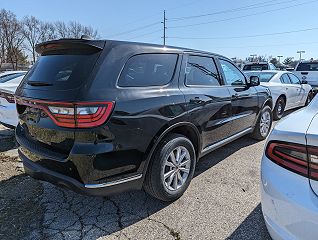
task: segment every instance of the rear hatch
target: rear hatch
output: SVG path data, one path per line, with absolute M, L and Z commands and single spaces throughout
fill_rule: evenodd
M 38 158 L 45 157 L 46 159 L 65 160 L 73 147 L 75 134 L 74 131 L 75 124 L 74 115 L 77 110 L 74 104 L 94 76 L 105 42 L 101 41 L 75 40 L 59 40 L 55 41 L 47 42 L 37 46 L 37 52 L 42 55 L 24 78 L 16 92 L 17 108 L 20 120 L 20 123 L 16 130 L 17 139 L 22 146 L 29 159 L 36 161 Z
M 309 84 L 313 86 L 318 86 L 318 62 L 307 62 L 305 63 L 299 63 L 299 64 L 294 72 L 301 80 L 306 80 L 308 83 Z

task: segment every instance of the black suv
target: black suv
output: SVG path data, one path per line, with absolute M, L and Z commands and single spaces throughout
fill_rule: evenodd
M 204 155 L 250 132 L 255 139 L 264 139 L 268 135 L 272 122 L 272 102 L 268 89 L 260 86 L 257 76 L 249 79 L 227 58 L 211 53 L 174 47 L 107 40 L 62 39 L 39 44 L 36 49 L 41 56 L 28 73 L 16 91 L 16 101 L 20 122 L 16 129 L 16 138 L 20 146 L 19 151 L 26 173 L 37 179 L 44 180 L 82 193 L 94 195 L 104 195 L 120 191 L 143 188 L 154 197 L 166 201 L 172 201 L 180 197 L 187 188 L 193 176 L 197 160 Z

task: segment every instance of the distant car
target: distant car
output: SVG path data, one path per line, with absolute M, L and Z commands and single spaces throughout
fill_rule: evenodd
M 266 62 L 252 62 L 248 63 L 245 63 L 242 69 L 244 71 L 255 71 L 272 70 L 276 70 L 276 68 L 272 63 Z
M 318 61 L 307 61 L 303 62 L 299 62 L 294 71 L 294 74 L 299 78 L 308 82 L 313 88 L 315 95 L 318 91 Z
M 18 119 L 14 95 L 16 89 L 19 85 L 23 78 L 25 74 L 24 72 L 24 74 L 18 77 L 12 79 L 3 83 L 0 83 L 0 123 L 5 126 L 10 128 L 14 128 L 16 127 L 18 123 Z
M 286 71 L 269 70 L 265 71 L 257 71 L 245 72 L 246 75 L 251 76 L 258 76 L 260 80 L 260 84 L 269 88 L 271 92 L 274 106 L 273 111 L 273 116 L 275 120 L 281 119 L 283 115 L 285 110 L 288 110 L 299 107 L 302 107 L 309 104 L 313 97 L 313 93 L 312 88 L 305 80 L 300 81 L 293 73 Z
M 261 198 L 262 210 L 267 228 L 273 240 L 292 239 L 297 239 L 308 240 L 317 239 L 318 233 L 318 107 L 318 99 L 316 96 L 310 105 L 306 108 L 300 110 L 289 115 L 278 123 L 273 130 L 268 138 L 265 153 L 263 156 L 261 166 Z
M 0 74 L 0 83 L 3 83 L 11 80 L 12 79 L 16 78 L 20 76 L 24 76 L 25 75 L 27 71 L 6 71 L 1 73 Z

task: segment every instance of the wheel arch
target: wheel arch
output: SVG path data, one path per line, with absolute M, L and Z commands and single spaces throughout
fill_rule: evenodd
M 147 149 L 146 154 L 146 158 L 145 165 L 143 171 L 143 176 L 145 176 L 147 172 L 149 163 L 154 153 L 156 148 L 162 139 L 170 133 L 178 133 L 183 135 L 187 137 L 192 143 L 194 147 L 197 159 L 198 158 L 199 158 L 201 153 L 200 148 L 201 150 L 201 140 L 200 133 L 197 127 L 193 124 L 189 122 L 179 122 L 181 123 L 177 123 L 170 126 L 165 126 L 161 128 L 158 132 L 153 138 Z

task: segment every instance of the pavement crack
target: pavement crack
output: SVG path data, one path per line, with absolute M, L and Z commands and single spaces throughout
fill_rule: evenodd
M 155 222 L 160 224 L 169 231 L 170 235 L 176 240 L 181 240 L 181 237 L 179 232 L 168 226 L 164 223 L 155 219 L 153 219 L 149 217 L 148 216 L 148 220 L 151 221 Z

